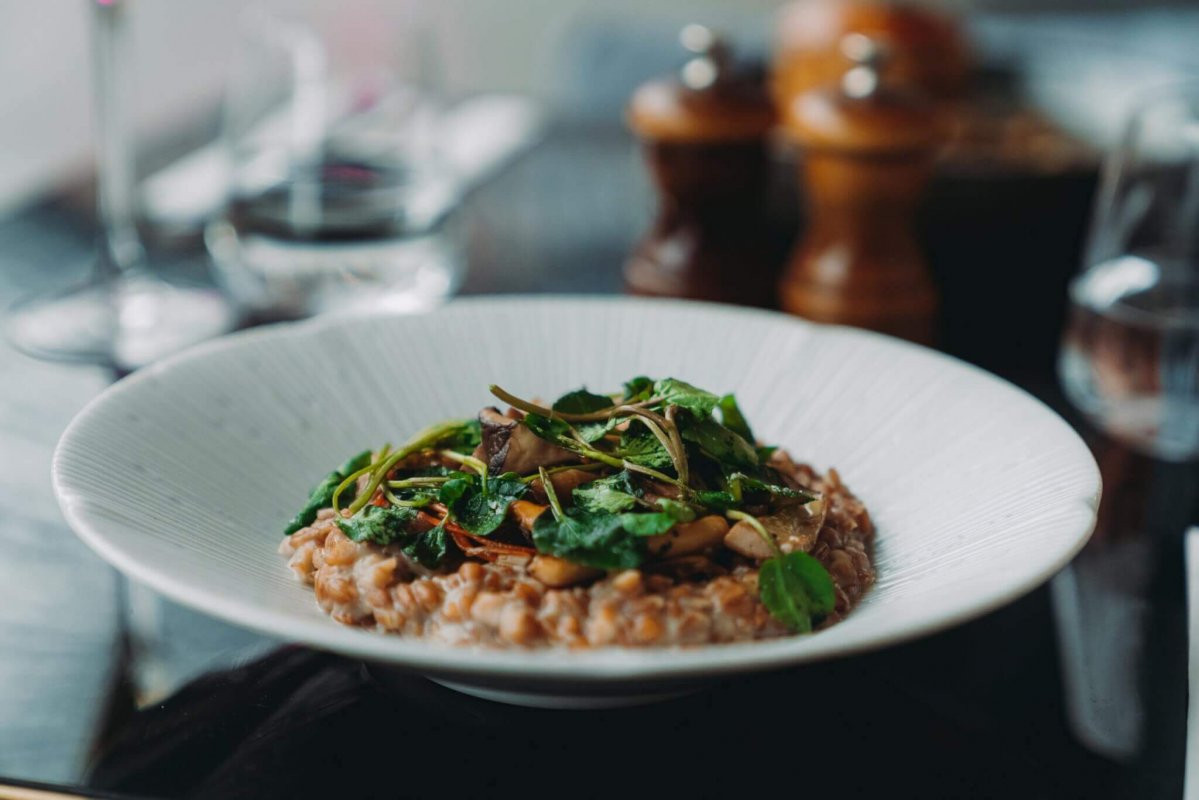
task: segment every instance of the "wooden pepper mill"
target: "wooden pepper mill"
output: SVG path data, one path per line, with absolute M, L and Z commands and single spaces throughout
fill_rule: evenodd
M 837 84 L 798 95 L 783 108 L 784 127 L 802 149 L 802 178 L 809 212 L 808 226 L 778 287 L 783 309 L 816 321 L 846 324 L 876 330 L 925 344 L 933 343 L 937 296 L 916 237 L 915 215 L 940 136 L 934 107 L 912 95 L 887 87 L 880 68 L 883 54 L 877 43 L 862 34 L 850 34 L 843 40 L 843 51 L 853 64 Z
M 775 28 L 776 41 L 771 73 L 771 83 L 775 96 L 785 101 L 811 89 L 822 87 L 839 80 L 846 68 L 842 45 L 846 34 L 859 33 L 886 44 L 888 49 L 887 75 L 889 79 L 918 89 L 925 95 L 939 102 L 952 101 L 966 92 L 970 79 L 971 52 L 966 39 L 955 16 L 938 10 L 929 3 L 906 0 L 801 0 L 783 5 L 778 12 Z
M 770 237 L 764 208 L 768 168 L 765 137 L 776 121 L 775 111 L 761 81 L 754 81 L 735 70 L 727 47 L 705 27 L 689 24 L 679 38 L 692 55 L 678 75 L 652 81 L 637 89 L 626 112 L 629 126 L 643 141 L 645 156 L 660 198 L 657 218 L 628 261 L 624 271 L 627 291 L 635 294 L 680 297 L 767 306 L 774 300 L 774 288 L 784 255 Z

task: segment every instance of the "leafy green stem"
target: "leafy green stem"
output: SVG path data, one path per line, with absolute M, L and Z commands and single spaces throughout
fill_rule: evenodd
M 553 513 L 556 520 L 560 520 L 564 517 L 564 512 L 548 473 L 544 467 L 539 467 L 538 473 L 541 480 L 543 489 L 545 492 Z
M 555 418 L 570 422 L 595 422 L 607 420 L 615 416 L 627 416 L 635 409 L 647 408 L 657 403 L 661 402 L 661 398 L 651 398 L 636 404 L 615 406 L 598 411 L 586 413 L 572 413 L 556 411 L 550 408 L 536 404 L 513 395 L 497 385 L 490 385 L 489 390 L 492 394 L 512 407 L 527 413 L 531 413 L 550 418 Z
M 664 418 L 667 424 L 663 427 L 669 434 L 674 444 L 675 450 L 679 455 L 679 463 L 682 469 L 677 469 L 681 482 L 690 485 L 689 467 L 686 452 L 678 426 L 675 419 L 678 409 L 677 405 L 671 404 L 666 407 Z
M 361 492 L 348 509 L 353 514 L 362 509 L 373 496 L 392 468 L 403 459 L 418 451 L 431 448 L 460 430 L 469 421 L 451 420 L 428 427 L 417 433 L 406 443 L 390 454 L 347 478 L 334 494 L 339 495 L 341 490 L 360 475 L 369 473 L 372 477 L 365 491 Z
M 655 437 L 666 451 L 670 458 L 680 482 L 685 485 L 687 482 L 688 472 L 685 453 L 681 447 L 676 448 L 674 438 L 664 430 L 664 425 L 669 425 L 665 419 L 656 413 L 643 409 L 638 409 L 634 413 L 638 416 L 639 420 Z
M 621 467 L 630 471 L 637 472 L 648 476 L 654 479 L 677 487 L 690 496 L 694 491 L 690 487 L 676 478 L 667 475 L 661 472 L 648 467 L 636 464 L 627 460 L 622 462 Z
M 415 500 L 405 500 L 398 497 L 388 488 L 384 487 L 382 490 L 385 497 L 392 505 L 399 507 L 419 508 L 429 504 L 433 498 L 432 496 L 425 496 Z
M 388 481 L 386 486 L 393 489 L 398 489 L 420 487 L 432 487 L 439 486 L 450 480 L 450 478 L 441 476 L 420 476 L 416 477 Z
M 331 504 L 335 512 L 340 513 L 339 501 L 343 492 L 351 486 L 354 485 L 361 476 L 372 473 L 377 462 L 373 462 L 365 467 L 354 472 L 344 478 L 335 490 L 332 496 Z
M 443 457 L 469 467 L 477 472 L 480 476 L 482 489 L 486 492 L 488 477 L 488 469 L 486 464 L 479 459 L 472 456 L 466 455 L 447 449 L 442 449 L 438 454 Z
M 545 467 L 540 468 L 539 472 L 520 477 L 524 483 L 530 483 L 541 478 L 540 472 L 543 471 L 550 475 L 566 471 L 575 470 L 592 471 L 601 470 L 609 465 L 599 462 L 594 463 L 580 464 L 570 464 L 562 465 L 546 469 Z

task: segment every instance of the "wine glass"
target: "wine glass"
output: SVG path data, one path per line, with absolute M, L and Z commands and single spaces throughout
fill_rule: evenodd
M 447 299 L 461 281 L 462 259 L 453 212 L 461 200 L 462 186 L 437 147 L 440 104 L 431 61 L 434 53 L 415 4 L 408 5 L 402 21 L 370 18 L 371 9 L 359 9 L 372 33 L 355 37 L 339 49 L 335 30 L 321 35 L 301 20 L 252 7 L 242 18 L 226 99 L 223 139 L 229 176 L 225 213 L 206 228 L 205 239 L 222 286 L 257 318 L 295 318 L 336 311 L 412 311 L 428 309 Z
M 11 309 L 4 325 L 14 347 L 37 359 L 100 362 L 122 371 L 135 369 L 187 346 L 229 330 L 235 322 L 231 309 L 217 290 L 168 283 L 150 272 L 136 227 L 133 156 L 128 101 L 127 48 L 124 0 L 91 0 L 97 139 L 97 197 L 101 224 L 96 259 L 90 277 L 81 284 L 23 299 Z
M 1085 268 L 1070 285 L 1071 314 L 1060 355 L 1059 372 L 1066 394 L 1099 428 L 1135 449 L 1166 461 L 1185 461 L 1199 457 L 1199 84 L 1174 88 L 1146 99 L 1132 114 L 1121 141 L 1105 163 L 1085 257 Z

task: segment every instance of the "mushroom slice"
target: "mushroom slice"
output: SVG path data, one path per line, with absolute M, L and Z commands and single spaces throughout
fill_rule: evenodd
M 592 471 L 580 469 L 562 469 L 561 471 L 550 473 L 550 483 L 558 497 L 568 497 L 575 488 L 597 479 L 599 475 Z M 536 478 L 530 482 L 530 495 L 539 502 L 549 502 L 540 478 Z
M 487 463 L 488 469 L 495 473 L 514 472 L 524 474 L 534 471 L 541 466 L 552 466 L 578 459 L 576 455 L 541 439 L 526 426 L 504 414 L 494 407 L 483 408 L 479 415 L 482 431 L 482 442 L 475 452 L 476 456 Z
M 529 573 L 535 578 L 550 587 L 559 588 L 579 584 L 595 578 L 602 574 L 601 570 L 581 565 L 556 557 L 541 554 L 534 557 L 529 567 Z
M 803 505 L 786 506 L 774 514 L 758 518 L 762 525 L 773 538 L 781 552 L 809 552 L 815 543 L 817 535 L 825 519 L 826 505 L 824 499 L 818 499 Z M 732 526 L 724 538 L 724 544 L 730 549 L 744 556 L 758 560 L 769 559 L 776 552 L 749 523 L 742 521 Z
M 720 543 L 729 531 L 729 525 L 723 516 L 709 515 L 688 523 L 678 524 L 665 533 L 646 538 L 647 551 L 652 555 L 661 558 L 673 557 L 702 551 Z

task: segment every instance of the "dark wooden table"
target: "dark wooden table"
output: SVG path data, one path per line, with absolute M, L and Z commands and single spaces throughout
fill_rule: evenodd
M 1181 534 L 1196 509 L 1199 475 L 1195 466 L 1162 465 L 1135 455 L 1087 430 L 1104 472 L 1106 488 L 1099 532 L 1065 575 L 996 613 L 925 640 L 841 661 L 722 683 L 705 692 L 645 708 L 598 712 L 540 712 L 466 698 L 412 674 L 383 686 L 367 664 L 260 638 L 193 613 L 124 582 L 75 540 L 57 514 L 46 479 L 50 448 L 72 414 L 107 382 L 102 370 L 37 364 L 0 348 L 0 592 L 0 777 L 143 797 L 345 797 L 640 794 L 653 790 L 695 796 L 772 794 L 899 797 L 1174 798 L 1181 797 L 1186 698 L 1186 642 Z M 651 200 L 630 140 L 618 132 L 558 128 L 543 144 L 473 196 L 465 210 L 470 266 L 466 292 L 619 292 L 621 262 L 648 219 Z M 66 280 L 90 249 L 91 221 L 59 203 L 46 201 L 0 223 L 0 302 Z M 1004 353 L 989 364 L 1069 415 L 1043 357 L 1015 357 L 998 345 L 1004 331 L 957 327 L 946 347 L 959 353 Z M 184 242 L 162 257 L 181 269 L 197 269 L 194 244 Z

